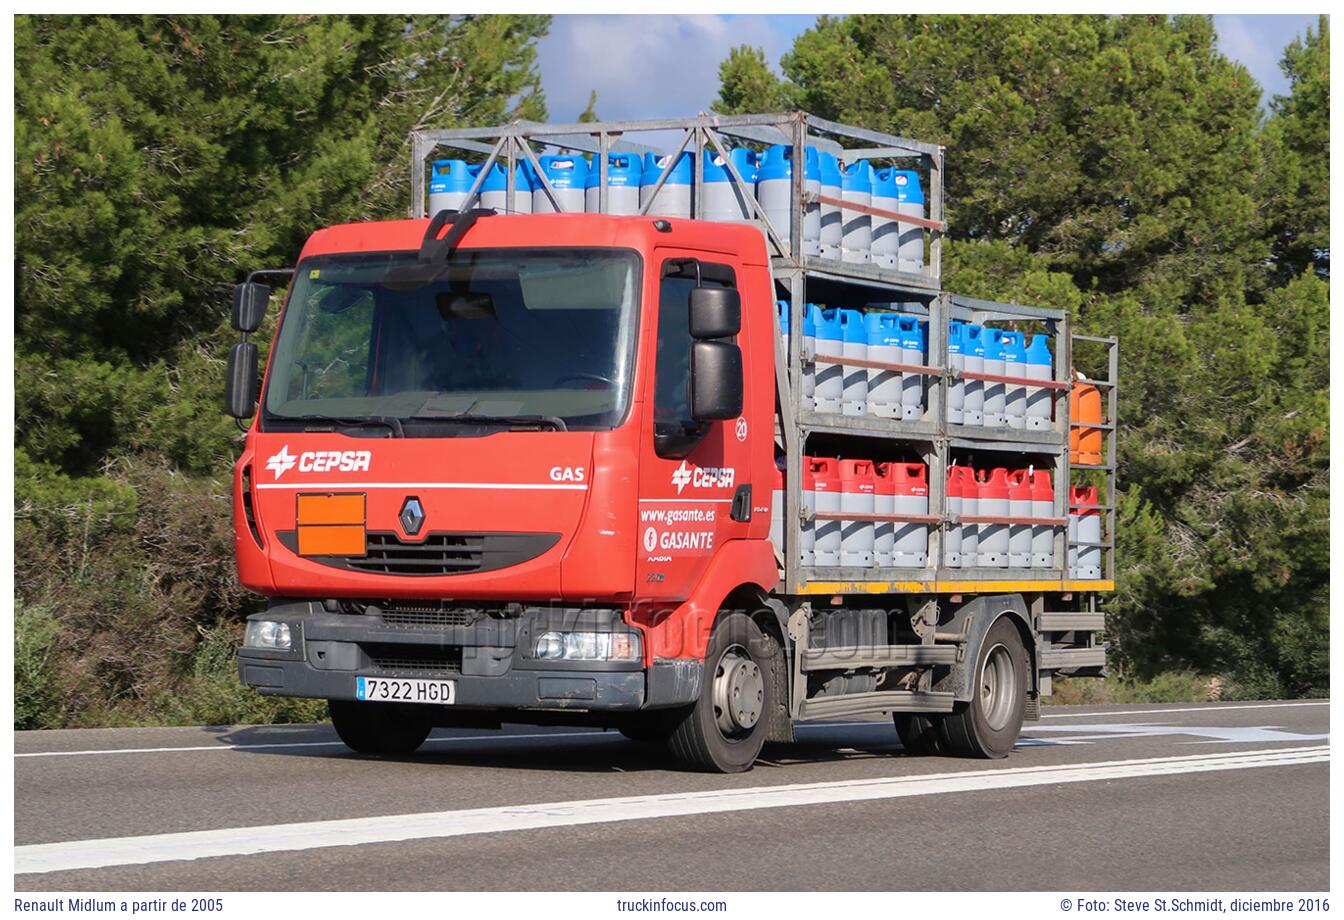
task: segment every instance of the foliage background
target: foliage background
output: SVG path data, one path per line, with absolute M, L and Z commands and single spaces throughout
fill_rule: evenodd
M 325 224 L 400 215 L 410 130 L 546 117 L 534 46 L 549 28 L 547 16 L 260 16 L 16 17 L 16 248 L 15 621 L 17 727 L 316 718 L 309 702 L 262 699 L 237 685 L 231 651 L 242 616 L 257 605 L 233 577 L 227 478 L 240 435 L 219 409 L 229 287 L 251 268 L 289 264 L 308 233 Z M 803 108 L 823 116 L 939 142 L 948 146 L 946 287 L 966 294 L 1067 307 L 1085 330 L 1122 336 L 1120 586 L 1110 609 L 1108 636 L 1121 685 L 1185 686 L 1163 674 L 1220 675 L 1225 696 L 1325 695 L 1328 685 L 1328 21 L 1283 51 L 1291 91 L 1260 112 L 1260 88 L 1244 68 L 1219 53 L 1209 16 L 822 16 L 796 40 L 777 78 L 758 49 L 738 48 L 721 64 L 720 112 Z

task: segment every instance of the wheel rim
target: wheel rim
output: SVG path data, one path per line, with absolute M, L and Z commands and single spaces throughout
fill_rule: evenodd
M 998 731 L 1007 727 L 1013 711 L 1017 684 L 1014 661 L 1006 646 L 997 644 L 990 649 L 985 659 L 980 678 L 980 692 L 981 708 L 986 722 L 991 730 Z
M 715 668 L 713 691 L 714 714 L 718 728 L 725 738 L 739 738 L 750 733 L 759 721 L 764 706 L 764 680 L 760 669 L 743 646 L 735 644 L 724 651 Z

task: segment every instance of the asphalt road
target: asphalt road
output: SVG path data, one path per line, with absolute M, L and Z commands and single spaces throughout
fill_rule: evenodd
M 803 724 L 796 744 L 771 748 L 751 773 L 728 776 L 679 772 L 657 751 L 609 732 L 507 726 L 499 732 L 437 731 L 416 756 L 386 761 L 348 753 L 326 725 L 28 732 L 15 734 L 15 888 L 20 891 L 449 890 L 1068 890 L 1323 890 L 1328 888 L 1328 702 L 1048 708 L 1006 761 L 906 757 L 889 721 Z

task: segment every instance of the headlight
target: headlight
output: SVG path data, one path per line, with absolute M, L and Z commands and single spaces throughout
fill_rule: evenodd
M 561 660 L 602 660 L 633 661 L 642 658 L 641 638 L 636 634 L 600 632 L 569 632 L 551 631 L 539 636 L 535 646 L 535 656 L 540 659 Z
M 291 631 L 289 625 L 281 622 L 260 620 L 248 622 L 244 639 L 244 647 L 283 650 L 289 650 L 292 644 Z

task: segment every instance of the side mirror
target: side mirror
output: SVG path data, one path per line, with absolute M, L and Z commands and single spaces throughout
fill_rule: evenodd
M 691 336 L 698 340 L 725 338 L 737 335 L 741 328 L 741 315 L 740 296 L 737 290 L 729 288 L 702 288 L 694 288 L 690 293 L 689 304 L 690 313 L 689 326 Z
M 255 332 L 259 327 L 265 315 L 271 293 L 269 286 L 253 282 L 246 282 L 234 286 L 232 314 L 232 323 L 235 329 L 245 333 Z
M 691 344 L 691 416 L 696 422 L 732 419 L 741 414 L 743 403 L 743 377 L 741 353 L 739 346 L 723 342 L 697 341 Z
M 255 343 L 241 342 L 233 345 L 229 352 L 227 363 L 227 375 L 225 393 L 225 410 L 231 416 L 238 419 L 251 418 L 255 412 L 259 389 L 258 372 L 258 349 Z

